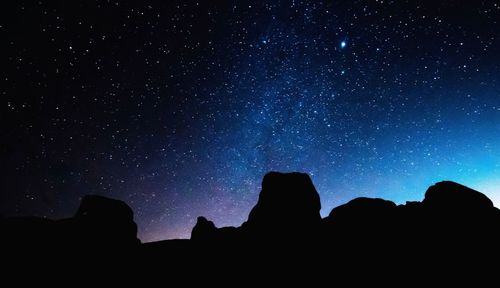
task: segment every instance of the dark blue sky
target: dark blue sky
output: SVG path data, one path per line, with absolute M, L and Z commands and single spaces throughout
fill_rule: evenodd
M 0 30 L 4 49 L 1 58 L 1 190 L 1 214 L 39 215 L 54 218 L 71 216 L 82 195 L 92 193 L 121 199 L 132 205 L 142 241 L 188 237 L 197 216 L 204 215 L 220 226 L 242 224 L 257 199 L 263 175 L 269 170 L 309 172 L 322 199 L 322 215 L 327 215 L 332 208 L 357 196 L 380 197 L 399 202 L 422 199 L 425 189 L 438 180 L 453 180 L 485 192 L 499 207 L 500 203 L 500 34 L 500 5 L 494 1 L 347 1 L 218 1 L 182 2 L 168 1 L 18 1 L 1 5 Z

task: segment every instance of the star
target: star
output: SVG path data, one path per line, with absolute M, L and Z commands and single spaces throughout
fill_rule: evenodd
M 500 61 L 495 49 L 500 44 L 500 32 L 489 1 L 469 1 L 470 9 L 449 9 L 448 1 L 423 1 L 417 6 L 401 0 L 396 11 L 389 5 L 351 5 L 346 1 L 272 1 L 227 7 L 217 1 L 173 1 L 168 5 L 128 1 L 126 5 L 101 5 L 95 1 L 82 1 L 81 9 L 53 11 L 44 5 L 30 5 L 29 15 L 44 21 L 16 21 L 27 17 L 25 5 L 14 5 L 0 25 L 7 36 L 8 50 L 2 54 L 2 98 L 0 114 L 6 129 L 0 152 L 2 196 L 0 215 L 43 214 L 50 218 L 66 216 L 83 195 L 90 192 L 124 200 L 133 207 L 142 241 L 188 238 L 197 216 L 207 216 L 218 226 L 240 226 L 258 198 L 262 176 L 270 170 L 310 172 L 321 198 L 323 217 L 333 208 L 359 196 L 379 197 L 397 202 L 420 199 L 430 183 L 450 179 L 472 187 L 483 188 L 500 207 L 500 192 L 491 188 L 500 174 L 500 147 L 493 141 L 500 138 L 500 108 L 498 77 Z M 105 13 L 108 17 L 87 17 L 89 12 Z M 421 27 L 436 27 L 436 33 L 430 33 Z

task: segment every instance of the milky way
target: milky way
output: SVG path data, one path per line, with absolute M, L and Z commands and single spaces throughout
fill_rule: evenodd
M 257 199 L 263 174 L 271 170 L 308 172 L 322 199 L 322 215 L 327 215 L 332 208 L 358 196 L 381 197 L 400 203 L 421 199 L 427 186 L 447 178 L 483 191 L 500 207 L 500 5 L 494 1 L 345 1 L 217 1 L 183 2 L 167 1 L 66 1 L 11 1 L 1 4 L 0 30 L 3 46 L 1 69 L 1 213 L 5 215 L 34 215 L 56 218 L 71 216 L 83 195 L 91 193 L 121 199 L 132 205 L 142 241 L 188 237 L 197 216 L 204 215 L 220 226 L 242 224 Z

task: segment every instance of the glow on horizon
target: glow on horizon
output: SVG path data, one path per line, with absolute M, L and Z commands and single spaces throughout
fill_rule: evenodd
M 489 174 L 484 174 L 479 177 L 448 177 L 441 175 L 415 177 L 420 181 L 404 181 L 396 179 L 391 180 L 383 178 L 371 182 L 372 186 L 362 183 L 355 185 L 344 186 L 339 184 L 328 187 L 321 185 L 316 176 L 311 175 L 314 184 L 321 198 L 321 217 L 327 217 L 332 209 L 347 202 L 358 197 L 382 198 L 400 204 L 404 204 L 408 201 L 423 201 L 427 188 L 436 183 L 447 180 L 456 182 L 478 191 L 486 195 L 493 203 L 496 208 L 500 207 L 500 179 L 491 178 Z M 189 239 L 191 230 L 196 223 L 196 217 L 193 217 L 188 228 L 175 222 L 169 229 L 168 237 L 163 229 L 151 229 L 151 231 L 142 231 L 143 237 L 140 239 L 144 242 L 159 241 L 169 239 Z M 238 227 L 246 221 L 249 211 L 243 212 L 231 221 L 221 222 L 216 215 L 200 211 L 198 216 L 204 216 L 215 223 L 217 227 L 233 226 Z M 254 183 L 254 193 L 260 191 L 260 184 Z M 139 226 L 139 230 L 143 227 Z
M 500 206 L 500 179 L 487 179 L 489 180 L 479 181 L 474 184 L 472 188 L 484 194 L 489 198 L 491 199 L 495 207 L 499 208 Z

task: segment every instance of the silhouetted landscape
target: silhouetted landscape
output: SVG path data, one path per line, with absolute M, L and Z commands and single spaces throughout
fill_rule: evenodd
M 21 217 L 3 218 L 1 222 L 3 255 L 9 255 L 11 261 L 40 265 L 47 257 L 61 264 L 78 265 L 91 262 L 95 265 L 112 265 L 145 272 L 144 267 L 167 268 L 171 271 L 216 271 L 224 267 L 225 271 L 237 271 L 243 267 L 251 267 L 250 263 L 261 263 L 262 267 L 270 268 L 276 265 L 299 268 L 318 269 L 321 259 L 331 259 L 333 267 L 342 267 L 343 271 L 353 269 L 360 271 L 381 269 L 379 262 L 382 258 L 393 266 L 413 265 L 424 262 L 429 268 L 444 265 L 474 266 L 482 260 L 493 257 L 498 249 L 499 238 L 500 212 L 486 196 L 479 192 L 454 182 L 446 181 L 440 182 L 428 188 L 422 202 L 411 202 L 401 205 L 383 199 L 357 198 L 332 210 L 328 216 L 322 219 L 319 212 L 321 207 L 320 198 L 308 174 L 269 172 L 263 179 L 259 200 L 250 213 L 247 221 L 239 227 L 216 227 L 213 222 L 203 217 L 199 217 L 189 240 L 168 240 L 142 244 L 137 237 L 137 229 L 131 208 L 124 202 L 95 195 L 89 195 L 83 198 L 79 208 L 73 217 L 67 219 L 53 220 L 34 217 Z
M 4 287 L 102 286 L 245 287 L 386 286 L 393 283 L 399 287 L 470 286 L 497 286 L 500 252 L 500 205 L 500 1 L 341 0 L 327 1 L 161 1 L 41 1 L 1 1 L 0 32 L 2 36 L 0 128 L 0 276 Z M 308 174 L 268 171 L 302 171 Z

